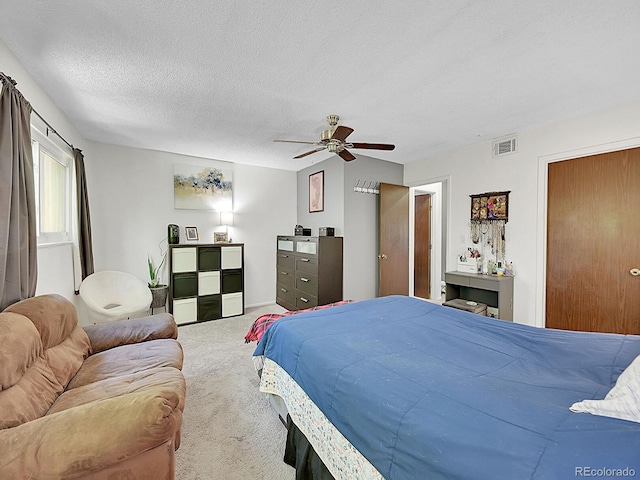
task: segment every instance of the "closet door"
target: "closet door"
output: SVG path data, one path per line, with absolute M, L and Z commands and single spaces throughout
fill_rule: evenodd
M 634 275 L 640 267 L 640 222 L 637 217 L 640 206 L 640 148 L 636 148 L 548 164 L 548 179 L 546 301 L 546 326 L 552 328 L 632 334 L 640 334 L 640 275 Z

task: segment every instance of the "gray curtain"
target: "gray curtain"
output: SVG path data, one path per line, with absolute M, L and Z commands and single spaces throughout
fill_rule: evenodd
M 15 82 L 9 77 L 0 72 L 0 80 L 2 87 L 0 98 L 0 311 L 13 303 L 35 295 L 37 276 L 37 245 L 35 211 L 35 198 L 30 123 L 31 106 L 15 87 Z
M 94 264 L 92 246 L 91 226 L 88 195 L 84 162 L 84 158 L 80 149 L 73 148 L 76 176 L 76 182 L 78 213 L 78 243 L 80 259 L 82 279 L 84 280 L 88 275 L 94 273 Z

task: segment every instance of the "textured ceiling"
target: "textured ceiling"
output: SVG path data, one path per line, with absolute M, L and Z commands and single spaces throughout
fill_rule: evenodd
M 317 141 L 330 113 L 341 115 L 340 123 L 356 129 L 348 140 L 397 144 L 393 152 L 351 151 L 403 164 L 435 154 L 630 101 L 640 100 L 640 1 L 631 0 L 466 1 L 282 1 L 68 0 L 0 0 L 0 37 L 87 139 L 256 165 L 298 170 L 332 155 L 323 151 L 296 161 L 290 158 L 311 148 L 307 145 L 273 143 L 276 138 Z

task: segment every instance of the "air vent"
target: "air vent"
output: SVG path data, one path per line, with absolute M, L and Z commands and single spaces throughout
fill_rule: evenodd
M 506 139 L 498 140 L 493 143 L 493 156 L 499 156 L 516 152 L 516 137 Z

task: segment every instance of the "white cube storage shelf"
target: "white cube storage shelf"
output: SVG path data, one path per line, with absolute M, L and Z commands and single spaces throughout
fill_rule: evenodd
M 244 302 L 243 289 L 244 279 L 243 262 L 244 244 L 198 244 L 196 245 L 170 245 L 169 266 L 169 310 L 179 325 L 240 315 L 244 314 Z

